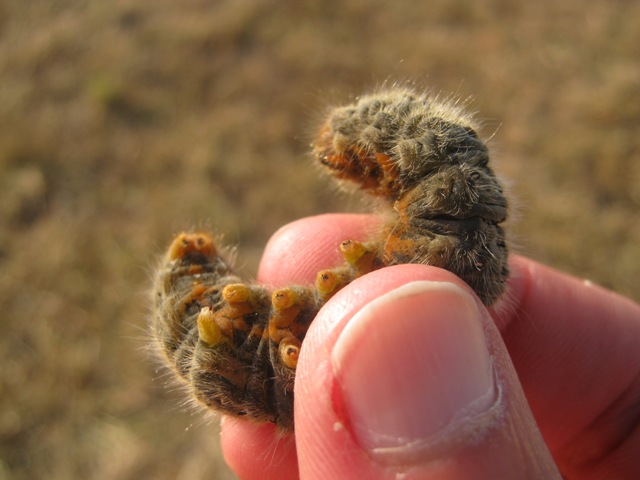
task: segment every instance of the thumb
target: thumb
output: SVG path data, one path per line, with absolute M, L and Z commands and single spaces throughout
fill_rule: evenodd
M 363 478 L 484 479 L 561 478 L 536 426 L 499 333 L 485 308 L 458 278 L 442 270 L 418 265 L 403 265 L 374 272 L 357 280 L 341 291 L 322 309 L 308 333 L 298 366 L 296 382 L 296 440 L 301 479 Z

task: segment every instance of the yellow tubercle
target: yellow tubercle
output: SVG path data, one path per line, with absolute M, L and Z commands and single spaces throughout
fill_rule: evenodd
M 272 295 L 272 302 L 273 308 L 277 311 L 281 311 L 291 307 L 298 303 L 298 296 L 294 290 L 290 288 L 285 288 L 274 291 Z
M 202 308 L 199 313 L 197 319 L 198 334 L 201 340 L 206 343 L 209 347 L 213 347 L 225 341 L 226 340 L 215 320 L 215 315 L 211 308 L 207 306 Z
M 346 240 L 341 243 L 340 249 L 343 256 L 352 269 L 356 277 L 361 276 L 374 270 L 375 255 L 372 249 L 363 243 L 353 240 Z
M 292 336 L 282 340 L 279 346 L 279 355 L 281 360 L 284 365 L 290 368 L 295 369 L 298 361 L 301 343 L 299 340 Z
M 284 288 L 279 290 L 274 291 L 272 295 L 272 313 L 269 322 L 270 336 L 274 339 L 276 335 L 276 330 L 289 327 L 294 321 L 301 310 L 300 297 L 294 288 Z
M 249 301 L 251 299 L 252 295 L 250 287 L 248 285 L 241 283 L 236 284 L 232 284 L 225 286 L 222 292 L 222 296 L 224 300 L 231 304 L 236 303 L 240 303 Z
M 335 269 L 331 270 L 323 270 L 318 273 L 316 279 L 315 286 L 319 297 L 323 302 L 326 301 L 351 281 L 352 277 L 349 273 L 347 269 Z
M 354 265 L 359 259 L 369 251 L 361 242 L 359 242 L 352 240 L 344 240 L 340 245 L 340 250 L 343 255 L 345 259 L 350 265 Z

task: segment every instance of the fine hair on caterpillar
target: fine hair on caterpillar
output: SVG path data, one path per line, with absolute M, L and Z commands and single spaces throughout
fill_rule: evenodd
M 486 305 L 491 305 L 502 295 L 509 272 L 503 223 L 507 217 L 507 202 L 497 178 L 489 165 L 489 150 L 478 137 L 473 117 L 457 104 L 397 87 L 361 97 L 356 102 L 330 111 L 313 144 L 314 157 L 335 179 L 352 183 L 389 206 L 380 230 L 364 243 L 346 239 L 339 247 L 345 259 L 344 265 L 318 272 L 315 285 L 297 285 L 271 291 L 265 286 L 248 283 L 238 277 L 209 232 L 181 233 L 174 239 L 155 278 L 153 305 L 152 332 L 169 366 L 185 381 L 193 397 L 216 412 L 274 423 L 281 431 L 293 431 L 293 389 L 298 356 L 305 334 L 321 306 L 353 279 L 385 266 L 414 262 L 444 268 L 464 279 Z

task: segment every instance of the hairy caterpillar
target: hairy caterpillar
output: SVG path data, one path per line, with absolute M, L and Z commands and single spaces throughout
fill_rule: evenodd
M 346 265 L 319 272 L 314 286 L 292 286 L 271 292 L 265 287 L 244 282 L 236 276 L 209 233 L 180 233 L 170 246 L 155 282 L 152 331 L 171 368 L 185 381 L 195 399 L 218 412 L 274 423 L 283 431 L 293 431 L 293 387 L 298 354 L 308 328 L 320 307 L 337 291 L 357 277 L 384 266 L 405 263 L 421 263 L 446 268 L 467 282 L 487 306 L 495 302 L 503 291 L 508 272 L 507 249 L 501 224 L 507 217 L 507 200 L 489 164 L 488 150 L 476 133 L 473 118 L 456 104 L 401 88 L 361 97 L 357 103 L 332 110 L 313 144 L 314 157 L 337 179 L 354 182 L 371 195 L 383 198 L 394 213 L 375 237 L 364 243 L 347 240 L 340 245 Z

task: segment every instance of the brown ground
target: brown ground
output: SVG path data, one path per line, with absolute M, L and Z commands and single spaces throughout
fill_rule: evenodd
M 464 98 L 473 95 L 501 173 L 510 179 L 520 207 L 512 232 L 521 252 L 640 300 L 640 28 L 640 2 L 619 0 L 511 2 L 506 0 L 413 1 L 264 1 L 146 0 L 94 1 L 8 0 L 0 4 L 0 300 L 3 333 L 0 337 L 0 479 L 173 479 L 232 478 L 219 455 L 216 421 L 206 422 L 180 406 L 181 395 L 167 390 L 145 351 L 145 301 L 156 256 L 179 229 L 208 224 L 228 233 L 227 240 L 240 245 L 240 262 L 253 272 L 263 244 L 280 225 L 307 214 L 350 209 L 356 202 L 346 202 L 309 166 L 308 143 L 326 104 L 335 104 L 385 81 L 407 80 Z

